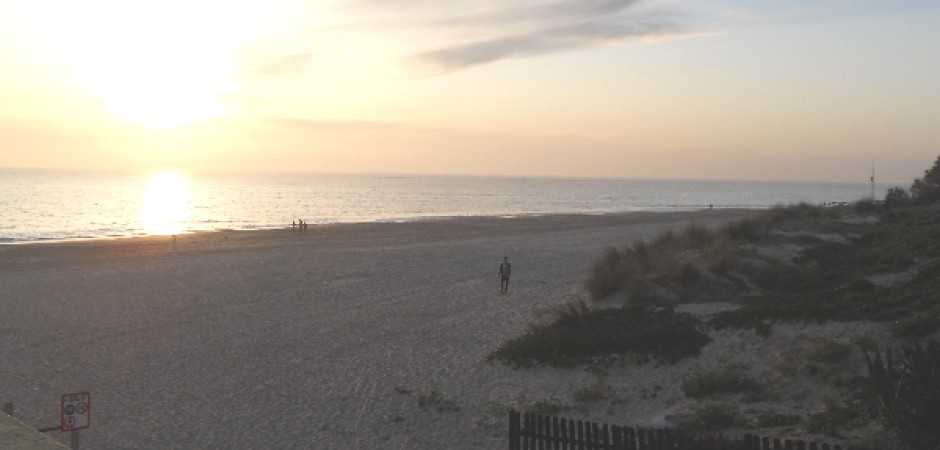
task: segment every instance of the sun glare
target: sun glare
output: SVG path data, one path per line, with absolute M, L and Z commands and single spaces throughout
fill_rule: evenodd
M 184 230 L 185 223 L 189 220 L 191 197 L 186 180 L 178 174 L 171 172 L 165 172 L 153 176 L 149 181 L 143 193 L 141 208 L 141 215 L 143 230 L 149 234 L 160 235 L 178 234 Z
M 232 97 L 234 77 L 238 70 L 236 59 L 239 51 L 269 25 L 269 8 L 260 0 L 225 1 L 219 0 L 192 1 L 184 0 L 139 1 L 97 0 L 69 2 L 57 0 L 22 2 L 21 11 L 64 56 L 75 69 L 82 85 L 88 92 L 101 99 L 111 113 L 122 120 L 162 129 L 223 115 L 236 109 L 224 99 Z

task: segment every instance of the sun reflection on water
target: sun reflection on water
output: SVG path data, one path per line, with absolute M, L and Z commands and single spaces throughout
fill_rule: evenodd
M 183 231 L 185 226 L 191 215 L 190 205 L 191 197 L 187 182 L 182 176 L 173 172 L 164 172 L 155 175 L 150 179 L 143 193 L 143 199 L 141 207 L 141 215 L 143 230 L 149 234 L 158 235 L 165 235 L 178 234 Z

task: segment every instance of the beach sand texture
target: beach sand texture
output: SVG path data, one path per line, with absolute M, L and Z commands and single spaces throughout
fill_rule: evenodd
M 312 227 L 304 234 L 287 230 L 204 233 L 166 237 L 0 246 L 0 400 L 15 402 L 18 419 L 37 427 L 58 425 L 59 394 L 78 391 L 92 391 L 92 428 L 82 433 L 82 449 L 227 448 L 354 448 L 478 449 L 506 447 L 506 409 L 529 399 L 562 397 L 596 379 L 588 371 L 550 368 L 516 369 L 484 360 L 500 343 L 524 333 L 531 324 L 549 322 L 555 310 L 570 300 L 586 297 L 582 283 L 606 246 L 620 246 L 692 223 L 714 225 L 756 213 L 752 211 L 714 210 L 698 212 L 462 219 L 405 223 L 349 224 Z M 514 268 L 509 294 L 498 294 L 497 268 L 503 256 L 509 256 Z M 638 418 L 632 412 L 609 417 L 615 423 Z

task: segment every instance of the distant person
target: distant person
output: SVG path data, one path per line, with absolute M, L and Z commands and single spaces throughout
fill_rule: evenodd
M 500 264 L 498 273 L 500 281 L 500 292 L 504 293 L 508 292 L 510 275 L 511 275 L 511 264 L 508 260 L 508 256 L 504 257 L 504 261 Z
M 296 231 L 297 226 L 296 221 L 292 221 L 292 231 Z

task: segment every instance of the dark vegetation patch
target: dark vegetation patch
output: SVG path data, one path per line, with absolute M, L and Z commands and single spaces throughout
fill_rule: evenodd
M 560 315 L 548 326 L 535 326 L 526 334 L 502 344 L 489 358 L 505 361 L 523 367 L 541 363 L 566 367 L 630 355 L 645 359 L 672 361 L 698 354 L 701 347 L 710 342 L 710 338 L 698 329 L 699 321 L 692 315 L 675 313 L 671 310 L 656 310 L 638 307 L 621 308 Z
M 700 372 L 684 380 L 681 388 L 686 397 L 698 399 L 718 397 L 727 394 L 749 394 L 753 399 L 761 393 L 762 387 L 759 383 L 742 373 L 731 368 L 726 368 L 721 370 Z
M 718 327 L 752 328 L 761 321 L 770 320 L 792 321 L 867 320 L 899 322 L 894 332 L 903 337 L 926 337 L 940 330 L 940 320 L 936 320 L 940 295 L 940 250 L 936 236 L 940 235 L 940 211 L 935 206 L 907 209 L 903 214 L 888 211 L 882 214 L 877 224 L 854 225 L 824 222 L 816 228 L 839 229 L 842 233 L 857 237 L 849 244 L 822 241 L 806 248 L 792 264 L 770 261 L 765 266 L 748 268 L 745 272 L 762 293 L 761 297 L 749 299 L 737 310 L 720 313 L 713 318 L 713 324 Z M 867 277 L 880 274 L 900 273 L 916 269 L 913 280 L 886 289 L 873 284 Z

